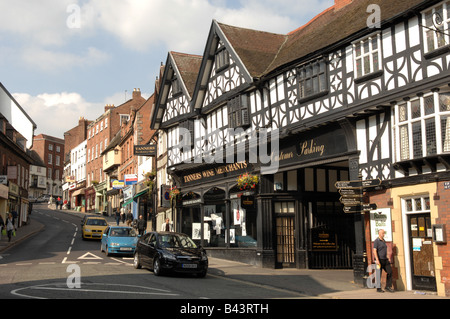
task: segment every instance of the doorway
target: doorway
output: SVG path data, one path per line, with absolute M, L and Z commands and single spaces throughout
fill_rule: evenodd
M 277 247 L 276 251 L 277 259 L 277 266 L 285 268 L 295 267 L 295 221 L 295 202 L 294 201 L 290 202 L 275 202 L 274 206 L 275 210 L 276 218 L 276 241 Z
M 409 198 L 404 200 L 404 208 L 407 214 L 406 218 L 408 230 L 408 241 L 409 247 L 407 248 L 409 253 L 410 275 L 412 289 L 437 291 L 436 283 L 432 234 L 432 229 L 430 211 L 430 201 L 429 196 L 423 196 L 421 197 Z

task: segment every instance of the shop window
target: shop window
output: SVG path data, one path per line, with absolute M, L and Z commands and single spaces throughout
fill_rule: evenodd
M 296 191 L 298 190 L 297 185 L 297 171 L 295 170 L 293 171 L 289 171 L 287 174 L 287 185 L 288 191 Z
M 282 191 L 284 188 L 284 182 L 283 173 L 278 173 L 274 175 L 274 191 Z

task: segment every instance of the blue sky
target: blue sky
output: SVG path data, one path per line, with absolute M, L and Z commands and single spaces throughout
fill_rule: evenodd
M 146 98 L 152 94 L 156 77 L 161 63 L 166 61 L 168 50 L 202 55 L 212 20 L 232 25 L 277 33 L 285 34 L 301 26 L 325 9 L 333 5 L 335 0 L 243 0 L 239 1 L 225 0 L 30 0 L 0 1 L 0 81 L 9 90 L 38 125 L 36 134 L 42 133 L 63 138 L 63 133 L 77 125 L 80 116 L 93 120 L 101 115 L 105 104 L 121 105 L 134 89 L 139 87 Z

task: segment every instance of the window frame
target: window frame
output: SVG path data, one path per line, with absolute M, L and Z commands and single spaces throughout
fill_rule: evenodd
M 352 47 L 354 74 L 355 82 L 360 82 L 377 77 L 381 75 L 383 71 L 382 64 L 383 58 L 382 51 L 382 45 L 381 32 L 377 32 L 369 35 L 356 41 L 352 42 Z M 374 54 L 376 53 L 378 57 L 377 63 L 379 68 L 375 69 L 374 64 Z M 369 57 L 369 69 L 366 73 L 365 69 L 366 63 L 365 58 Z M 367 40 L 368 44 L 368 52 L 364 52 L 364 44 Z M 377 48 L 373 50 L 373 39 L 376 37 Z M 361 60 L 361 73 L 359 73 L 358 60 Z M 358 55 L 358 50 L 357 50 L 359 44 L 360 48 L 360 54 Z
M 423 38 L 424 46 L 425 58 L 430 58 L 440 54 L 442 50 L 448 49 L 450 46 L 450 36 L 448 32 L 450 24 L 450 14 L 449 10 L 450 6 L 450 1 L 443 1 L 421 12 L 421 23 Z M 439 27 L 437 27 L 435 23 L 434 24 L 436 11 L 442 5 L 442 13 L 441 17 L 442 21 L 442 29 L 438 32 Z M 429 45 L 430 43 L 428 37 L 429 34 L 432 34 L 433 38 L 433 48 L 430 49 Z M 431 12 L 431 25 L 427 25 L 428 21 L 427 13 Z M 439 45 L 440 41 L 439 36 L 443 34 L 443 44 Z
M 328 64 L 323 57 L 301 65 L 297 68 L 298 90 L 298 98 L 299 102 L 303 102 L 312 99 L 325 95 L 329 93 L 329 85 L 328 68 Z M 311 81 L 311 86 L 312 90 L 310 93 L 306 93 L 306 89 L 308 81 Z M 314 79 L 318 79 L 317 85 L 319 89 L 316 92 L 314 89 Z M 315 65 L 319 64 L 318 72 L 315 72 Z M 323 89 L 322 87 L 322 83 L 320 79 L 321 74 L 323 77 Z M 311 71 L 310 75 L 308 75 L 308 71 Z M 323 71 L 322 68 L 322 64 L 323 66 Z M 302 72 L 304 75 L 303 77 Z
M 241 127 L 244 128 L 249 127 L 251 123 L 250 114 L 250 96 L 245 93 L 237 96 L 227 101 L 228 126 L 230 128 L 237 128 Z
M 450 104 L 447 106 L 447 110 L 443 110 L 444 106 L 442 102 L 445 97 L 450 100 L 450 92 L 446 91 L 442 92 L 434 91 L 419 96 L 412 99 L 408 99 L 394 106 L 393 122 L 395 153 L 394 162 L 401 162 L 413 160 L 450 153 Z M 432 96 L 434 110 L 431 112 L 427 112 L 427 99 L 431 99 Z M 413 105 L 419 101 L 420 115 L 415 115 L 412 108 L 417 106 Z M 434 136 L 429 136 L 428 132 L 430 122 L 434 124 Z M 420 132 L 416 129 L 416 136 L 420 136 L 420 143 L 414 139 L 414 129 L 418 127 L 420 123 Z M 445 125 L 449 127 L 444 132 L 442 123 L 446 118 L 449 122 Z M 417 146 L 420 145 L 421 150 L 419 156 Z M 435 151 L 429 152 L 433 147 Z M 449 136 L 445 138 L 444 134 Z

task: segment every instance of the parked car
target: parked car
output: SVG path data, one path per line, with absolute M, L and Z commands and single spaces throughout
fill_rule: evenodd
M 101 251 L 106 253 L 107 257 L 111 254 L 119 254 L 134 255 L 135 250 L 138 239 L 138 237 L 134 229 L 129 227 L 108 226 L 103 234 L 101 242 Z
M 90 216 L 92 217 L 87 217 L 85 218 L 83 223 L 82 224 L 82 238 L 85 239 L 102 239 L 102 235 L 105 230 L 108 226 L 107 220 L 101 217 L 94 216 L 94 217 Z
M 157 276 L 161 275 L 166 272 L 189 273 L 196 274 L 200 277 L 205 277 L 208 269 L 208 258 L 204 249 L 196 245 L 190 237 L 184 234 L 171 232 L 152 232 L 146 234 L 139 239 L 134 256 L 134 268 L 139 269 L 143 266 L 148 267 Z

